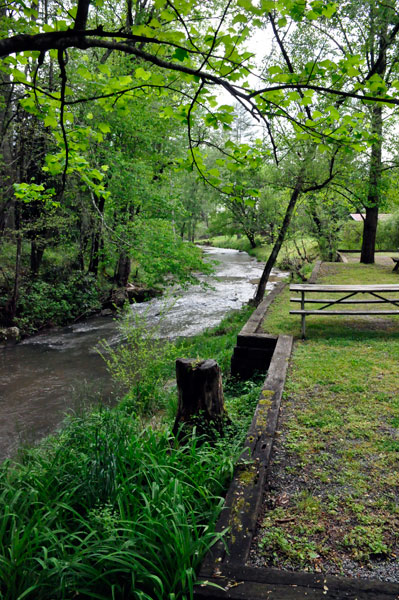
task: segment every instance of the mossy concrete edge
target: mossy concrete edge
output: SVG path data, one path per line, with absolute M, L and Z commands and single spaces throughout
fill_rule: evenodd
M 293 340 L 292 336 L 279 335 L 277 341 L 267 376 L 263 385 L 253 419 L 248 431 L 244 448 L 235 470 L 234 476 L 227 493 L 225 504 L 216 527 L 217 532 L 229 531 L 223 541 L 219 541 L 208 553 L 203 562 L 200 574 L 201 579 L 220 576 L 221 570 L 225 565 L 233 563 L 244 563 L 248 557 L 253 535 L 256 527 L 257 517 L 262 501 L 266 478 L 280 407 Z M 198 598 L 207 597 L 203 588 L 199 587 Z
M 262 331 L 262 326 L 265 316 L 270 305 L 286 286 L 285 282 L 279 282 L 254 311 L 237 336 L 237 344 L 234 349 L 231 361 L 231 375 L 245 379 L 252 377 L 256 371 L 261 372 L 266 372 L 269 367 L 277 342 L 278 336 L 267 334 Z

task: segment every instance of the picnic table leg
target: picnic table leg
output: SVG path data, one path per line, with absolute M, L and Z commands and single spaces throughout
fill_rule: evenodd
M 305 314 L 302 314 L 301 317 L 301 325 L 302 335 L 302 339 L 305 339 L 305 318 L 306 318 Z M 301 293 L 301 309 L 304 310 L 305 310 L 305 294 L 303 290 Z

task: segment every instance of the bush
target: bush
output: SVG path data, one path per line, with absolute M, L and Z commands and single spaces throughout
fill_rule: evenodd
M 212 272 L 212 266 L 208 263 L 202 261 L 202 251 L 190 242 L 185 242 L 176 235 L 171 224 L 162 219 L 149 219 L 145 221 L 138 221 L 135 227 L 135 240 L 134 257 L 139 265 L 138 273 L 140 281 L 149 286 L 169 284 L 176 282 L 182 285 L 189 283 L 195 283 L 199 280 L 194 276 L 194 271 L 208 273 Z
M 46 281 L 38 280 L 26 285 L 21 291 L 17 315 L 16 324 L 28 333 L 32 333 L 44 326 L 62 325 L 73 319 L 90 313 L 100 308 L 99 293 L 94 277 L 88 274 L 76 273 L 69 277 L 66 281 L 50 283 Z
M 340 246 L 344 249 L 351 250 L 360 250 L 362 242 L 363 222 L 348 221 L 343 224 L 341 232 Z
M 125 394 L 124 402 L 139 417 L 146 416 L 154 409 L 160 410 L 160 404 L 164 404 L 160 398 L 165 395 L 164 383 L 177 352 L 174 343 L 168 340 L 161 340 L 159 336 L 160 323 L 150 324 L 145 315 L 137 314 L 128 306 L 118 322 L 118 328 L 122 338 L 122 342 L 114 348 L 106 341 L 101 341 L 99 351 L 117 388 Z M 167 315 L 167 307 L 164 303 L 163 318 Z
M 378 223 L 377 238 L 377 245 L 378 249 L 385 250 L 391 250 L 399 248 L 399 213 L 394 213 L 391 217 Z

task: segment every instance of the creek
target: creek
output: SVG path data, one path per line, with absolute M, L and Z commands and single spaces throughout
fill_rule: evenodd
M 85 396 L 105 400 L 112 397 L 112 386 L 103 361 L 95 348 L 100 340 L 107 340 L 111 345 L 118 344 L 122 338 L 116 320 L 112 317 L 94 317 L 60 329 L 54 329 L 27 339 L 16 345 L 0 348 L 0 460 L 12 455 L 21 443 L 32 443 L 55 430 L 69 410 L 79 410 Z M 214 274 L 202 278 L 208 286 L 194 285 L 184 290 L 174 290 L 166 302 L 169 306 L 166 318 L 160 318 L 166 300 L 156 297 L 147 303 L 131 305 L 132 310 L 144 315 L 152 323 L 159 321 L 160 337 L 193 336 L 207 328 L 215 326 L 232 309 L 238 309 L 253 296 L 263 265 L 245 253 L 229 249 L 205 248 L 207 260 L 216 261 Z M 275 271 L 268 287 L 269 291 L 284 274 Z

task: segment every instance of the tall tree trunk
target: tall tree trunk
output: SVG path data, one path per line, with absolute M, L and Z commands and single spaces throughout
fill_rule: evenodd
M 13 124 L 11 124 L 12 118 L 12 100 L 13 88 L 10 75 L 6 73 L 0 73 L 1 94 L 0 97 L 0 179 L 1 183 L 0 200 L 0 241 L 8 224 L 7 223 L 9 216 L 12 212 L 13 198 L 14 200 L 12 184 L 16 179 L 16 174 L 13 165 Z M 4 6 L 0 10 L 0 18 L 6 17 L 6 10 Z
M 374 258 L 376 237 L 378 221 L 378 214 L 380 199 L 380 190 L 382 174 L 382 131 L 383 127 L 382 112 L 382 108 L 379 104 L 372 108 L 372 132 L 376 137 L 372 145 L 369 169 L 368 193 L 366 209 L 366 213 L 364 221 L 362 245 L 360 262 L 367 264 L 374 264 Z
M 117 267 L 114 279 L 116 284 L 121 287 L 126 287 L 129 281 L 131 270 L 131 260 L 129 255 L 125 251 L 121 251 L 119 258 Z
M 21 267 L 22 245 L 22 237 L 20 231 L 20 209 L 17 201 L 15 204 L 15 218 L 16 240 L 16 256 L 15 261 L 14 284 L 12 294 L 6 305 L 5 312 L 5 322 L 6 326 L 12 326 L 16 317 L 19 294 L 19 290 Z
M 383 117 L 381 104 L 375 104 L 371 111 L 371 131 L 374 137 L 372 144 L 369 168 L 368 194 L 366 206 L 360 262 L 368 264 L 374 263 L 374 257 L 380 198 L 380 190 L 382 174 L 382 147 Z M 370 73 L 378 75 L 385 80 L 387 62 L 388 24 L 395 15 L 389 3 L 379 6 L 374 2 L 370 2 L 370 36 L 369 41 L 370 49 L 369 53 L 371 69 Z
M 90 261 L 88 271 L 94 274 L 96 278 L 98 274 L 99 259 L 100 251 L 102 243 L 102 222 L 100 217 L 97 223 L 93 235 L 92 240 L 92 244 L 90 257 Z M 104 211 L 105 199 L 104 197 L 100 197 L 96 202 L 97 209 L 102 217 Z
M 36 242 L 34 239 L 31 243 L 30 266 L 32 275 L 37 275 L 38 271 L 39 271 L 45 249 L 44 244 Z
M 303 173 L 301 172 L 298 176 L 294 190 L 292 192 L 289 203 L 287 207 L 283 222 L 278 234 L 276 241 L 270 254 L 265 266 L 254 297 L 253 302 L 256 306 L 262 301 L 266 290 L 266 286 L 272 269 L 274 266 L 288 230 L 296 203 L 302 191 L 303 185 Z

